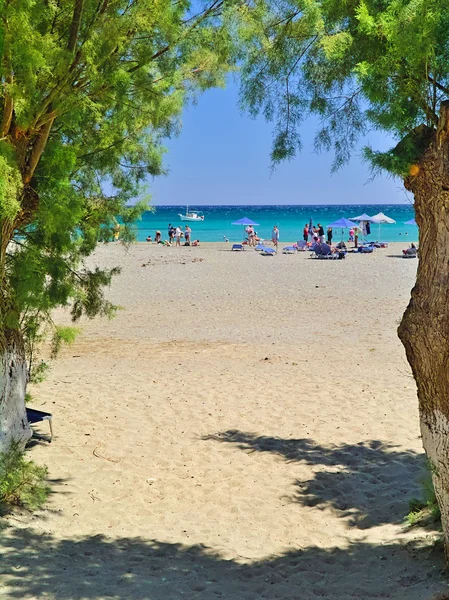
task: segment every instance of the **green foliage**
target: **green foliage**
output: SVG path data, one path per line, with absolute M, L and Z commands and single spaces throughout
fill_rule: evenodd
M 25 458 L 24 454 L 17 445 L 13 444 L 7 452 L 0 454 L 0 509 L 4 512 L 15 506 L 22 507 L 33 511 L 43 505 L 50 492 L 49 486 L 46 483 L 47 471 L 46 467 L 38 466 L 32 461 Z
M 51 355 L 53 358 L 57 356 L 63 343 L 69 345 L 73 344 L 80 332 L 79 328 L 71 327 L 56 326 L 53 336 L 52 341 Z
M 29 374 L 28 379 L 30 383 L 37 384 L 43 382 L 47 377 L 50 369 L 50 365 L 42 360 L 38 362 L 31 362 L 29 370 Z
M 423 479 L 421 483 L 423 496 L 423 499 L 411 498 L 409 505 L 409 512 L 405 518 L 410 526 L 420 525 L 424 526 L 431 525 L 440 524 L 440 511 L 435 492 L 430 468 L 429 466 L 429 471 Z
M 225 76 L 233 67 L 236 57 L 228 25 L 238 10 L 238 5 L 201 1 L 192 7 L 189 1 L 119 0 L 113 2 L 93 0 L 65 0 L 37 3 L 26 0 L 0 4 L 0 222 L 0 346 L 8 328 L 23 332 L 30 350 L 42 339 L 53 309 L 58 306 L 71 306 L 74 321 L 82 316 L 111 315 L 115 309 L 105 298 L 103 291 L 117 270 L 89 269 L 84 262 L 98 244 L 112 239 L 117 220 L 121 225 L 120 238 L 126 245 L 134 239 L 133 223 L 148 206 L 147 178 L 163 173 L 164 139 L 177 134 L 182 107 L 201 91 L 211 86 L 224 84 Z
M 254 115 L 261 113 L 275 124 L 272 158 L 274 162 L 291 158 L 301 146 L 300 127 L 306 116 L 315 115 L 317 119 L 316 149 L 333 149 L 335 154 L 334 169 L 347 161 L 359 137 L 371 128 L 384 130 L 404 144 L 386 153 L 378 153 L 367 148 L 365 156 L 376 169 L 385 169 L 395 175 L 404 176 L 412 163 L 417 162 L 425 149 L 420 142 L 427 139 L 414 134 L 424 128 L 434 132 L 438 119 L 438 108 L 441 100 L 449 96 L 449 69 L 447 59 L 449 40 L 449 4 L 444 0 L 429 2 L 425 0 L 358 0 L 354 2 L 299 0 L 256 0 L 244 10 L 238 28 L 242 49 L 242 73 L 241 104 Z

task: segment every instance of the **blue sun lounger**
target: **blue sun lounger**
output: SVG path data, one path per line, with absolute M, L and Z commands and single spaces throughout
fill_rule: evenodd
M 276 255 L 276 251 L 274 248 L 264 247 L 260 253 L 261 255 L 266 256 L 272 256 Z
M 341 256 L 339 252 L 333 253 L 330 246 L 327 244 L 324 243 L 320 244 L 315 244 L 314 248 L 312 246 L 314 255 L 311 256 L 311 258 L 324 259 L 335 259 L 344 258 L 345 255 Z
M 292 254 L 297 252 L 297 247 L 295 246 L 287 246 L 283 248 L 282 253 L 285 254 Z
M 40 423 L 38 422 L 48 421 L 50 430 L 50 438 L 47 440 L 51 443 L 53 435 L 52 422 L 52 414 L 50 413 L 26 407 L 26 413 L 28 421 L 31 424 Z M 33 432 L 33 436 L 39 439 L 47 439 L 40 435 Z
M 243 245 L 241 244 L 233 244 L 231 250 L 234 251 L 243 251 L 244 249 Z

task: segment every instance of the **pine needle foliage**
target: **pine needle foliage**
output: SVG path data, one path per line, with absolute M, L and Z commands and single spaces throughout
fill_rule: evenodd
M 418 161 L 421 155 L 426 131 L 434 131 L 438 123 L 438 104 L 449 95 L 449 71 L 447 57 L 449 42 L 449 4 L 444 0 L 325 0 L 256 0 L 241 10 L 239 33 L 243 45 L 241 105 L 253 115 L 262 114 L 275 125 L 272 157 L 273 163 L 292 158 L 301 147 L 300 126 L 310 114 L 317 119 L 316 149 L 334 150 L 334 170 L 347 162 L 356 143 L 369 129 L 383 130 L 397 140 L 398 146 L 383 154 L 367 148 L 364 155 L 376 169 L 383 169 L 395 175 L 406 176 L 410 165 Z
M 11 335 L 11 329 L 36 342 L 49 320 L 55 306 L 71 306 L 73 319 L 113 314 L 114 308 L 104 297 L 104 290 L 118 270 L 89 269 L 84 262 L 99 242 L 113 239 L 114 227 L 121 222 L 120 238 L 126 244 L 135 237 L 132 225 L 147 207 L 149 198 L 145 185 L 147 178 L 163 174 L 164 139 L 178 133 L 182 107 L 198 93 L 212 86 L 221 85 L 236 59 L 229 29 L 238 5 L 231 2 L 201 0 L 193 5 L 186 0 L 62 0 L 46 2 L 0 0 L 0 348 Z
M 13 443 L 7 452 L 0 454 L 0 511 L 4 513 L 14 507 L 21 507 L 31 510 L 35 510 L 44 504 L 50 492 L 50 489 L 46 481 L 47 475 L 47 471 L 46 467 L 40 466 L 25 457 L 23 450 L 20 449 L 18 445 Z

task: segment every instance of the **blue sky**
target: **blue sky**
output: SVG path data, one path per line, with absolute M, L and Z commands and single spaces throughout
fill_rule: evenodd
M 313 149 L 314 124 L 312 120 L 303 125 L 303 151 L 292 161 L 281 165 L 272 173 L 270 169 L 271 125 L 261 118 L 254 120 L 239 111 L 237 86 L 232 82 L 225 90 L 218 89 L 210 90 L 200 97 L 198 103 L 187 108 L 183 116 L 183 128 L 178 138 L 169 141 L 165 164 L 169 171 L 168 175 L 149 181 L 153 205 L 173 205 L 188 204 L 194 206 L 232 204 L 363 204 L 384 203 L 389 204 L 410 203 L 411 199 L 405 192 L 400 180 L 379 176 L 372 180 L 368 165 L 360 160 L 360 151 L 356 152 L 351 161 L 336 174 L 331 174 L 332 155 L 326 153 L 317 155 Z M 377 149 L 383 149 L 392 145 L 383 134 L 374 132 L 364 140 Z

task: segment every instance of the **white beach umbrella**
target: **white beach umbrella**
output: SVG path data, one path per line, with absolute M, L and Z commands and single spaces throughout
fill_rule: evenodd
M 395 224 L 396 222 L 395 220 L 387 216 L 382 212 L 379 212 L 379 213 L 373 216 L 372 218 L 372 222 L 374 223 L 378 223 L 379 225 L 379 241 L 380 239 L 380 230 L 381 224 Z

